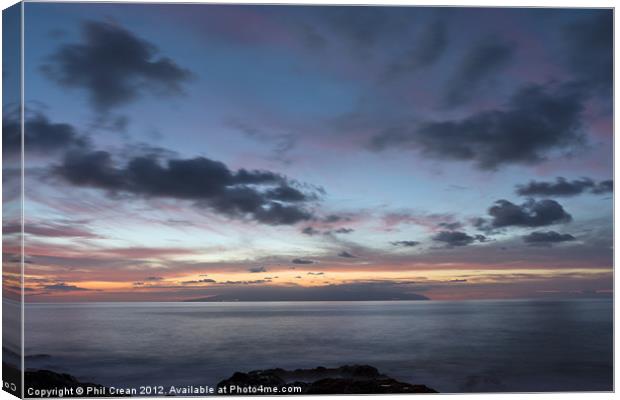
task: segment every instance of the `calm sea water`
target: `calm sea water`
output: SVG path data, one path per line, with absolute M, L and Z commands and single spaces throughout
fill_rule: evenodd
M 329 367 L 355 363 L 370 364 L 394 378 L 413 383 L 425 384 L 442 392 L 612 390 L 613 346 L 612 301 L 607 299 L 591 300 L 542 300 L 442 302 L 438 301 L 382 302 L 210 303 L 120 303 L 27 305 L 25 347 L 27 368 L 45 368 L 75 375 L 80 379 L 108 385 L 214 385 L 234 372 L 276 367 L 293 368 Z

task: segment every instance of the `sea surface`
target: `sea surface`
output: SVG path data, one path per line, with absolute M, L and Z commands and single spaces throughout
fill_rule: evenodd
M 611 299 L 559 300 L 356 302 L 224 303 L 101 303 L 79 304 L 27 304 L 25 310 L 25 351 L 27 368 L 44 368 L 72 374 L 82 380 L 113 386 L 166 385 L 213 385 L 237 371 L 272 368 L 312 368 L 318 366 L 333 367 L 349 364 L 370 364 L 391 377 L 408 382 L 424 384 L 442 392 L 551 391 L 611 391 L 613 376 L 613 304 Z

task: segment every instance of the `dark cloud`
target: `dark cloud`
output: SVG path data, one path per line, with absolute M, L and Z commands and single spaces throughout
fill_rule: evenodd
M 466 246 L 473 243 L 477 241 L 482 242 L 486 241 L 486 237 L 482 235 L 477 235 L 471 236 L 464 232 L 458 231 L 441 231 L 431 238 L 432 240 L 444 243 L 449 247 L 458 246 Z
M 357 258 L 357 257 L 346 251 L 343 251 L 338 254 L 339 257 L 348 258 Z
M 420 242 L 416 241 L 410 241 L 406 240 L 404 241 L 394 241 L 389 243 L 393 245 L 393 246 L 406 247 L 414 247 L 420 244 Z
M 313 218 L 310 212 L 296 206 L 288 206 L 273 202 L 266 208 L 259 208 L 254 214 L 255 219 L 260 222 L 272 225 L 290 225 Z
M 513 57 L 515 48 L 514 45 L 500 41 L 494 38 L 488 38 L 473 45 L 467 52 L 458 66 L 456 74 L 449 80 L 447 89 L 444 95 L 444 104 L 451 107 L 462 104 L 471 100 L 483 84 L 487 83 L 499 72 L 509 64 Z
M 321 233 L 320 231 L 310 226 L 303 228 L 301 232 L 306 235 L 311 236 L 317 235 Z
M 99 110 L 106 110 L 133 100 L 146 91 L 158 94 L 172 94 L 181 92 L 181 84 L 192 76 L 189 71 L 180 67 L 171 59 L 157 56 L 158 49 L 152 44 L 136 36 L 129 31 L 114 23 L 90 21 L 83 24 L 81 43 L 63 45 L 50 57 L 49 62 L 42 67 L 43 71 L 52 79 L 64 87 L 85 89 L 88 93 L 92 104 Z
M 81 148 L 87 146 L 88 141 L 85 137 L 78 134 L 72 125 L 63 123 L 52 123 L 43 113 L 37 112 L 29 112 L 25 120 L 24 127 L 24 139 L 26 155 L 34 153 L 41 154 L 48 154 L 51 152 L 65 151 L 74 148 Z M 3 154 L 9 155 L 16 154 L 21 151 L 22 141 L 21 123 L 19 113 L 13 112 L 9 112 L 5 114 L 2 123 L 2 136 Z
M 260 266 L 258 267 L 253 267 L 248 269 L 249 272 L 254 273 L 262 273 L 267 272 L 267 269 L 264 267 Z
M 58 223 L 54 222 L 44 223 L 26 222 L 23 227 L 24 233 L 35 236 L 57 238 L 67 237 L 86 238 L 100 238 L 100 236 L 87 229 L 77 222 L 73 223 Z M 2 234 L 8 235 L 22 232 L 22 225 L 18 223 L 8 224 L 2 226 Z
M 123 167 L 116 166 L 110 153 L 103 151 L 73 151 L 66 155 L 62 164 L 55 169 L 56 174 L 74 185 L 92 187 L 103 189 L 112 194 L 123 193 L 147 197 L 165 197 L 195 201 L 195 206 L 208 208 L 232 218 L 249 219 L 272 225 L 292 224 L 313 218 L 311 213 L 303 208 L 302 202 L 308 202 L 317 198 L 313 193 L 305 194 L 291 187 L 291 183 L 284 177 L 273 172 L 241 169 L 236 172 L 229 170 L 225 164 L 202 157 L 190 159 L 169 159 L 163 166 L 155 156 L 138 156 L 133 158 Z
M 333 214 L 332 215 L 328 215 L 328 216 L 324 218 L 324 221 L 328 223 L 334 223 L 342 220 L 343 218 L 343 217 Z
M 583 108 L 583 98 L 578 90 L 567 86 L 552 89 L 535 84 L 522 89 L 513 96 L 505 108 L 479 112 L 460 120 L 451 120 L 422 123 L 412 130 L 402 129 L 390 129 L 374 137 L 371 142 L 371 148 L 378 151 L 390 147 L 403 148 L 409 146 L 430 157 L 448 160 L 473 161 L 480 169 L 493 170 L 503 165 L 514 164 L 532 164 L 539 163 L 562 150 L 573 150 L 582 146 L 584 141 L 581 129 L 581 115 Z
M 340 228 L 333 230 L 326 230 L 322 231 L 310 226 L 304 228 L 301 232 L 306 235 L 311 236 L 313 236 L 321 234 L 325 235 L 340 234 L 348 234 L 354 232 L 354 229 L 348 228 Z
M 308 272 L 307 275 L 324 275 L 324 272 Z
M 163 277 L 155 276 L 150 276 L 143 279 L 146 281 L 162 281 L 164 279 Z
M 597 183 L 593 180 L 589 178 L 585 178 L 569 181 L 562 177 L 557 177 L 555 182 L 543 182 L 531 181 L 525 185 L 517 185 L 516 194 L 523 196 L 575 196 L 587 192 L 595 194 L 601 194 L 613 192 L 613 182 L 609 180 Z
M 440 222 L 439 224 L 438 222 L 438 227 L 443 228 L 449 230 L 455 230 L 461 228 L 462 228 L 462 224 L 459 222 Z
M 87 291 L 91 289 L 82 288 L 74 285 L 70 285 L 63 282 L 59 282 L 59 283 L 48 285 L 43 286 L 43 289 L 50 291 L 62 292 L 81 291 Z
M 194 280 L 187 281 L 183 281 L 182 284 L 191 284 L 210 283 L 215 283 L 217 282 L 213 279 L 207 278 L 206 279 Z
M 601 181 L 590 191 L 595 194 L 599 194 L 612 193 L 613 191 L 613 181 L 611 180 L 604 180 L 606 181 Z
M 269 199 L 287 202 L 302 202 L 308 200 L 308 195 L 295 188 L 286 185 L 282 185 L 277 187 L 273 189 L 268 190 L 265 195 Z
M 576 240 L 576 238 L 569 234 L 561 234 L 555 231 L 546 231 L 548 232 L 536 231 L 522 237 L 525 242 L 531 245 L 545 246 L 549 246 L 555 243 L 557 243 Z
M 131 122 L 131 118 L 125 115 L 120 115 L 102 114 L 97 116 L 93 122 L 92 128 L 109 131 L 116 133 L 121 133 L 126 134 L 130 123 Z M 149 135 L 153 136 L 152 131 L 149 131 Z
M 613 81 L 613 10 L 597 10 L 585 17 L 566 26 L 563 33 L 567 44 L 566 59 L 569 67 L 576 76 L 576 79 L 595 90 L 611 96 Z
M 259 280 L 239 281 L 232 281 L 230 280 L 226 281 L 218 282 L 218 284 L 227 285 L 248 285 L 263 284 L 270 283 L 270 279 L 259 279 Z
M 302 265 L 307 264 L 314 264 L 314 261 L 312 260 L 297 258 L 290 261 L 294 264 L 298 264 Z
M 572 216 L 564 210 L 561 204 L 553 200 L 547 199 L 538 201 L 530 199 L 519 206 L 506 200 L 497 200 L 493 206 L 489 208 L 488 213 L 492 218 L 490 222 L 480 219 L 476 225 L 481 228 L 499 228 L 512 226 L 531 227 L 538 227 L 562 223 L 566 223 L 572 221 Z

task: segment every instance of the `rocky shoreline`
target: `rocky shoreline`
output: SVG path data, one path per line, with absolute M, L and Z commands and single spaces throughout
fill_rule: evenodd
M 382 374 L 374 367 L 367 365 L 347 365 L 336 368 L 319 367 L 310 369 L 285 370 L 281 368 L 251 371 L 247 373 L 235 372 L 230 378 L 223 380 L 217 384 L 217 389 L 226 388 L 218 393 L 225 395 L 271 395 L 278 394 L 289 395 L 358 394 L 438 393 L 435 390 L 424 385 L 401 382 Z M 25 374 L 26 388 L 39 391 L 63 388 L 67 390 L 62 397 L 119 397 L 100 394 L 107 392 L 104 386 L 89 382 L 81 382 L 74 376 L 64 373 L 59 373 L 48 370 L 26 370 Z M 3 379 L 18 382 L 20 378 L 19 369 L 7 363 L 3 363 Z M 96 396 L 88 396 L 85 391 L 79 396 L 76 391 L 78 387 L 84 390 L 89 387 L 95 389 Z M 264 388 L 269 389 L 264 391 L 258 388 Z
M 235 393 L 231 393 L 229 389 L 227 394 L 251 394 L 256 395 L 293 394 L 374 394 L 411 393 L 437 393 L 437 391 L 424 385 L 401 382 L 382 374 L 374 367 L 367 365 L 347 365 L 337 368 L 318 367 L 313 369 L 299 369 L 291 371 L 280 369 L 257 370 L 246 373 L 237 372 L 229 378 L 220 382 L 218 388 L 235 388 Z M 277 393 L 269 392 L 252 392 L 250 389 L 259 387 L 279 388 Z M 300 388 L 293 393 L 290 388 Z

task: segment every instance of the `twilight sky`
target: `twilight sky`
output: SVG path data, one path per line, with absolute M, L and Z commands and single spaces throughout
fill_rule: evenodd
M 26 293 L 28 301 L 178 300 L 210 297 L 247 300 L 370 299 L 407 298 L 456 299 L 602 295 L 612 290 L 612 10 L 446 8 L 166 5 L 25 3 Z M 10 188 L 17 160 L 9 154 L 20 147 L 19 124 L 5 94 L 4 137 L 4 178 Z M 19 225 L 5 219 L 4 235 L 19 234 Z M 13 261 L 15 249 L 5 248 L 5 262 Z

